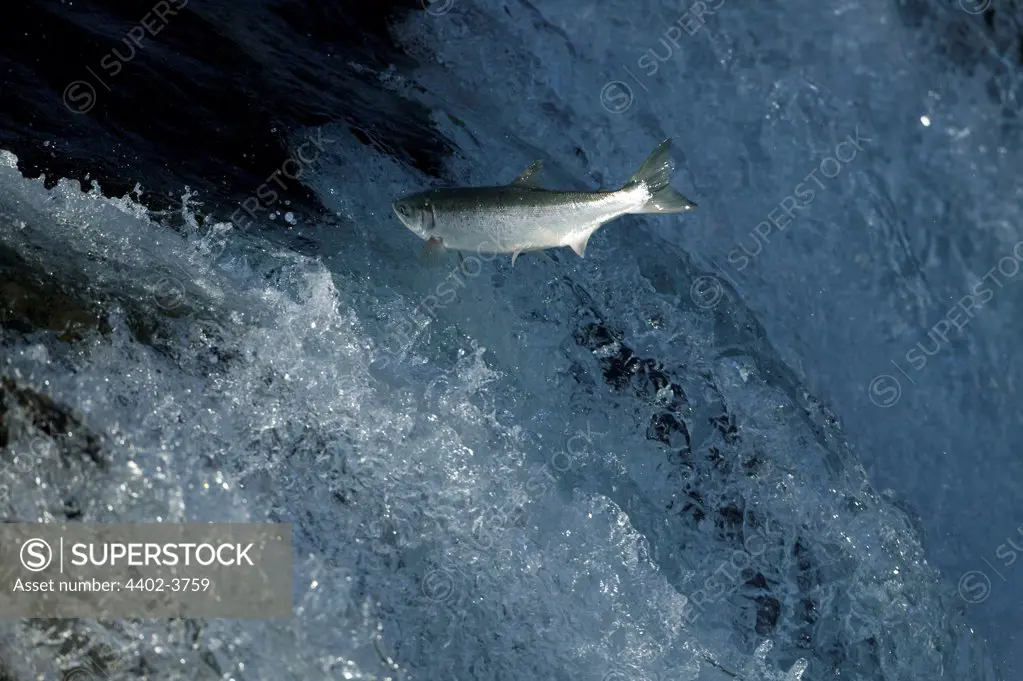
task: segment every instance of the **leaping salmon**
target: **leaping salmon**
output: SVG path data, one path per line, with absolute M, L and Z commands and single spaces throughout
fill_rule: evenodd
M 549 190 L 542 187 L 537 176 L 541 169 L 541 161 L 534 162 L 509 185 L 494 187 L 460 187 L 431 190 L 410 195 L 393 201 L 393 209 L 403 224 L 427 242 L 427 247 L 486 253 L 511 253 L 513 266 L 518 254 L 568 245 L 583 258 L 590 236 L 603 225 L 625 214 L 670 213 L 688 212 L 697 206 L 669 185 L 674 166 L 670 154 L 671 140 L 667 139 L 658 146 L 625 185 L 618 190 L 589 192 Z

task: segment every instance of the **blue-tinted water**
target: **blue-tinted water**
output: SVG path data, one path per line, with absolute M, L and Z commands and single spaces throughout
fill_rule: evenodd
M 25 179 L 10 153 L 0 165 L 0 263 L 22 287 L 50 290 L 83 320 L 74 334 L 4 323 L 2 376 L 64 404 L 103 439 L 108 465 L 100 471 L 61 453 L 72 444 L 13 427 L 9 446 L 33 462 L 1 471 L 6 519 L 51 521 L 68 517 L 91 522 L 208 520 L 290 522 L 295 532 L 295 618 L 290 622 L 7 622 L 3 661 L 12 676 L 55 678 L 100 642 L 117 652 L 111 678 L 639 679 L 1009 679 L 1020 672 L 1021 584 L 1014 546 L 1023 546 L 1023 465 L 1018 455 L 1020 195 L 1019 63 L 1006 36 L 1008 6 L 737 3 L 472 4 L 456 0 L 396 11 L 356 49 L 329 33 L 343 12 L 294 6 L 238 9 L 194 0 L 115 77 L 94 86 L 96 103 L 84 114 L 68 110 L 62 71 L 18 96 L 71 129 L 47 147 L 65 176 L 103 165 L 97 189 Z M 676 141 L 679 189 L 701 206 L 685 216 L 626 217 L 596 233 L 583 260 L 566 250 L 490 260 L 420 262 L 421 242 L 390 213 L 393 198 L 428 186 L 504 183 L 541 158 L 551 187 L 617 187 L 666 136 Z M 96 61 L 132 27 L 101 12 L 47 5 L 49 33 L 68 22 L 97 33 Z M 184 101 L 160 70 L 170 66 L 204 84 L 260 89 L 264 109 L 199 91 Z M 202 32 L 225 37 L 205 68 L 183 56 Z M 26 160 L 34 133 L 9 122 L 3 139 Z M 283 137 L 283 153 L 242 147 L 249 126 L 264 144 Z M 143 106 L 152 125 L 127 117 L 116 98 Z M 275 171 L 301 176 L 270 200 Z M 127 199 L 101 182 L 143 189 Z

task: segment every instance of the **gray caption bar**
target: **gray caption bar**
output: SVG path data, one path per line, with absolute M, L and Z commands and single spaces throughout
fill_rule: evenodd
M 292 536 L 290 524 L 42 524 L 14 523 L 0 525 L 0 618 L 122 618 L 137 617 L 290 618 L 292 614 Z

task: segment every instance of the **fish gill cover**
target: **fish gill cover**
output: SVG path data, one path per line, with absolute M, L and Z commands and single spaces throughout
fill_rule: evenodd
M 303 3 L 233 5 L 191 1 L 104 87 L 98 82 L 90 111 L 61 110 L 68 83 L 92 73 L 15 57 L 84 34 L 93 70 L 142 15 L 115 2 L 86 10 L 42 1 L 30 7 L 37 35 L 3 47 L 20 85 L 4 123 L 0 183 L 2 509 L 8 522 L 286 522 L 294 526 L 294 617 L 291 621 L 175 620 L 24 620 L 3 622 L 2 669 L 7 678 L 312 679 L 542 678 L 630 681 L 669 679 L 996 679 L 1013 669 L 1013 609 L 985 610 L 957 573 L 927 557 L 955 552 L 922 541 L 943 510 L 919 518 L 897 494 L 876 492 L 864 467 L 865 445 L 893 438 L 921 485 L 949 483 L 919 452 L 938 438 L 899 407 L 961 414 L 963 438 L 987 444 L 1005 479 L 975 523 L 1011 533 L 1019 479 L 1000 444 L 1013 418 L 989 391 L 984 419 L 960 405 L 934 406 L 944 372 L 933 368 L 931 392 L 886 382 L 888 357 L 865 334 L 891 328 L 894 348 L 926 336 L 945 290 L 973 291 L 957 278 L 1013 252 L 1020 190 L 999 171 L 1016 160 L 1013 73 L 997 71 L 987 50 L 955 51 L 954 44 L 1003 46 L 1008 18 L 994 24 L 987 7 L 766 5 L 750 8 L 718 0 L 696 25 L 690 8 L 657 3 L 551 4 L 398 3 L 360 14 Z M 597 234 L 584 261 L 569 253 L 423 267 L 415 259 L 416 239 L 389 214 L 393 197 L 427 186 L 507 182 L 537 157 L 560 186 L 617 186 L 656 142 L 669 135 L 686 154 L 681 174 L 702 210 L 669 225 L 631 216 Z M 1015 301 L 1007 293 L 987 319 L 977 313 L 975 341 L 959 340 L 934 363 L 969 357 L 984 377 Z M 985 180 L 941 201 L 952 157 Z M 315 156 L 270 202 L 270 179 L 304 148 Z M 969 251 L 945 225 L 959 218 L 980 223 Z M 854 389 L 865 408 L 849 407 L 851 430 L 814 393 L 844 407 Z M 778 226 L 787 198 L 804 208 L 788 231 Z M 948 89 L 940 106 L 921 82 L 937 74 Z M 987 583 L 1010 603 L 1019 586 Z M 836 299 L 813 300 L 825 282 L 837 290 Z M 921 126 L 922 101 L 937 124 Z M 923 139 L 940 126 L 944 146 Z

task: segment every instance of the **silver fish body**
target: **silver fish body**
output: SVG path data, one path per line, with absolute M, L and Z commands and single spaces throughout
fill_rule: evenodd
M 668 185 L 673 167 L 670 156 L 670 140 L 666 140 L 651 155 L 643 166 L 623 188 L 613 191 L 580 192 L 548 190 L 540 186 L 536 179 L 541 164 L 535 163 L 509 185 L 497 187 L 465 187 L 429 190 L 405 197 L 394 202 L 395 213 L 408 228 L 432 245 L 460 251 L 474 251 L 480 253 L 511 253 L 514 261 L 519 253 L 568 245 L 582 257 L 589 238 L 600 226 L 625 214 L 687 211 L 697 206 Z
M 500 187 L 472 187 L 434 190 L 413 196 L 433 214 L 424 221 L 424 238 L 440 239 L 445 248 L 486 253 L 515 253 L 571 245 L 600 225 L 643 205 L 649 194 L 641 187 L 622 191 L 602 192 L 567 192 L 509 185 Z

